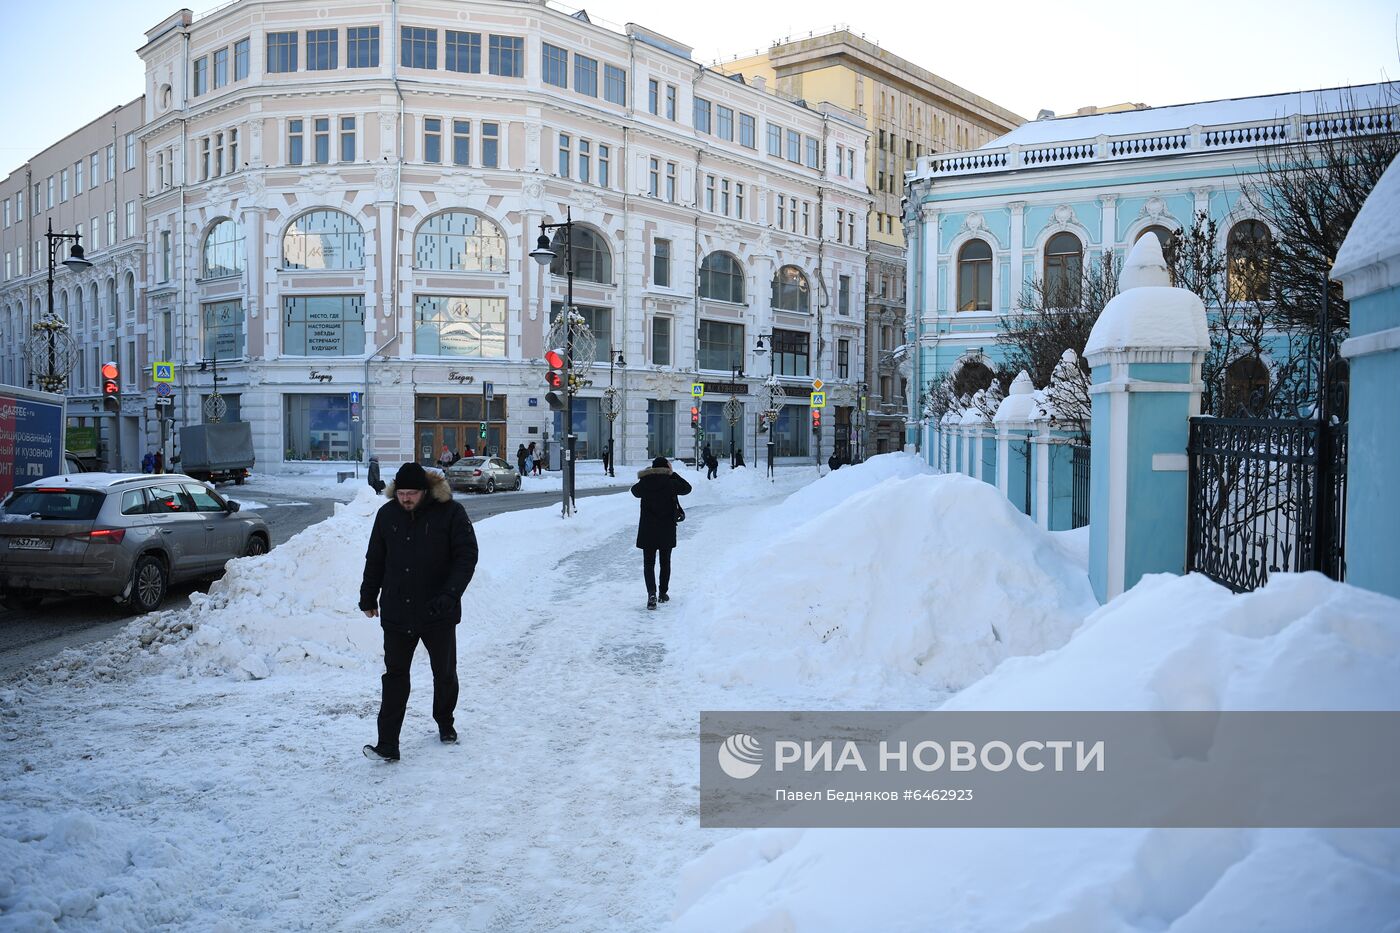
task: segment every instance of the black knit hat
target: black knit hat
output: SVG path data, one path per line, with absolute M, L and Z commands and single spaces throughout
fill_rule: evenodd
M 423 467 L 415 462 L 407 462 L 401 466 L 397 472 L 394 482 L 396 490 L 424 490 L 428 488 L 427 476 Z
M 669 468 L 670 464 L 666 457 L 656 457 L 652 463 L 652 468 Z

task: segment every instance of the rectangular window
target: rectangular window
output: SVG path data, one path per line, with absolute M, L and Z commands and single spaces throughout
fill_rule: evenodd
M 504 358 L 506 354 L 506 299 L 490 297 L 455 297 L 419 295 L 415 297 L 414 350 L 417 355 L 430 356 Z
M 784 195 L 778 193 L 777 197 L 777 210 L 776 212 L 777 226 L 781 230 L 786 228 L 786 199 Z
M 697 368 L 704 370 L 732 371 L 734 364 L 744 359 L 744 329 L 742 324 L 700 319 L 698 326 L 698 351 Z
M 136 157 L 135 156 L 135 133 L 127 133 L 124 140 L 125 154 L 125 170 L 131 170 L 135 168 Z
M 171 246 L 171 233 L 167 230 L 160 232 L 160 274 L 159 281 L 163 283 L 169 281 L 171 274 L 172 257 Z
M 542 79 L 544 83 L 563 88 L 567 87 L 568 52 L 564 49 L 547 43 L 542 43 Z
M 666 118 L 672 121 L 677 120 L 677 108 L 678 90 L 676 85 L 668 84 L 666 87 Z
M 203 180 L 209 179 L 211 160 L 211 139 L 205 136 L 201 141 L 199 178 Z
M 661 365 L 668 366 L 672 364 L 671 339 L 672 319 L 664 316 L 657 316 L 652 318 L 651 339 L 651 360 L 654 365 Z
M 425 69 L 437 69 L 437 29 L 403 26 L 401 30 L 401 66 Z
M 191 92 L 194 97 L 202 96 L 208 89 L 208 57 L 200 57 L 193 62 Z
M 578 168 L 579 169 L 578 178 L 581 181 L 586 183 L 590 182 L 591 176 L 591 159 L 590 152 L 591 146 L 589 140 L 580 138 L 579 143 Z
M 604 64 L 604 98 L 609 102 L 622 106 L 626 106 L 626 74 L 623 69 L 609 64 Z
M 47 177 L 46 188 L 46 209 L 52 209 L 54 205 L 55 187 L 55 177 L 51 175 Z
M 847 275 L 842 275 L 838 277 L 838 313 L 842 315 L 850 315 L 851 291 L 851 277 Z
M 216 133 L 215 137 L 213 170 L 213 174 L 217 176 L 224 174 L 224 133 Z
M 499 125 L 494 122 L 483 122 L 481 126 L 482 142 L 482 166 L 488 168 L 496 168 L 498 164 L 498 144 Z
M 338 29 L 317 29 L 306 31 L 307 70 L 335 70 L 338 66 Z
M 767 152 L 769 156 L 781 157 L 782 135 L 782 128 L 770 122 L 767 126 Z
M 228 84 L 228 63 L 229 51 L 227 47 L 214 51 L 212 59 L 213 65 L 212 85 L 215 90 Z
M 653 197 L 659 196 L 660 180 L 660 161 L 656 158 L 650 158 L 649 162 L 648 185 L 648 194 Z
M 756 119 L 751 115 L 740 113 L 739 117 L 740 135 L 740 144 L 747 148 L 756 149 Z
M 657 457 L 674 457 L 676 450 L 676 424 L 675 401 L 649 399 L 647 403 L 648 407 L 648 444 L 647 457 L 653 459 Z
M 379 68 L 379 46 L 380 34 L 378 25 L 368 27 L 347 27 L 347 68 Z
M 340 157 L 341 162 L 354 162 L 356 158 L 357 147 L 356 116 L 340 117 L 339 131 Z
M 11 202 L 9 198 L 6 198 L 3 202 L 3 206 L 2 210 L 3 214 L 3 227 L 8 228 L 11 224 Z M 653 167 L 655 164 L 655 160 L 653 160 Z
M 731 183 L 729 179 L 721 179 L 720 204 L 720 213 L 729 216 L 731 203 Z
M 282 73 L 295 72 L 297 68 L 298 33 L 294 32 L 269 32 L 267 36 L 267 52 L 266 67 L 268 73 Z
M 610 147 L 599 143 L 597 156 L 598 162 L 598 184 L 603 187 L 609 187 L 610 161 Z
M 471 140 L 471 122 L 467 120 L 453 119 L 453 161 L 455 165 L 465 166 L 470 164 Z
M 810 202 L 802 201 L 802 231 L 803 235 L 810 235 Z
M 666 172 L 666 200 L 672 203 L 676 203 L 677 199 L 677 163 L 673 162 L 668 162 Z
M 594 97 L 598 96 L 598 60 L 574 53 L 574 89 L 579 93 Z
M 775 329 L 772 336 L 772 348 L 774 372 L 779 375 L 798 376 L 809 376 L 809 334 L 804 332 Z
M 300 165 L 304 162 L 303 137 L 303 131 L 304 121 L 300 119 L 288 120 L 288 145 L 287 162 L 291 165 Z
M 847 339 L 839 339 L 837 351 L 837 374 L 839 379 L 849 379 L 849 367 L 850 341 Z
M 786 131 L 786 159 L 794 163 L 800 163 L 801 157 L 801 133 L 790 129 Z
M 838 243 L 843 242 L 844 226 L 845 210 L 838 209 L 836 212 L 836 239 Z
M 693 121 L 694 129 L 699 133 L 711 133 L 711 102 L 703 98 L 695 97 L 693 104 Z
M 847 177 L 853 179 L 855 178 L 855 161 L 854 159 L 855 153 L 854 149 L 847 152 Z
M 566 134 L 559 134 L 558 139 L 558 175 L 567 179 L 570 175 L 571 153 L 571 137 Z
M 850 211 L 847 216 L 847 243 L 850 245 L 857 245 L 855 239 L 855 229 L 854 225 L 855 213 Z
M 74 173 L 75 181 L 74 196 L 81 194 L 84 189 L 85 166 L 83 161 L 79 160 L 74 166 Z
M 328 164 L 330 160 L 330 118 L 315 118 L 313 122 L 314 146 L 314 161 L 318 164 Z
M 234 81 L 242 80 L 248 78 L 250 63 L 250 39 L 245 38 L 236 42 L 234 46 Z
M 238 132 L 237 128 L 231 128 L 228 132 L 228 160 L 227 164 L 229 172 L 235 172 L 239 170 L 238 153 Z
M 285 430 L 284 443 L 287 459 L 311 461 L 349 461 L 361 459 L 362 451 L 362 423 L 352 417 L 350 395 L 338 394 L 285 394 Z
M 114 208 L 106 212 L 106 236 L 109 247 L 116 242 L 117 235 L 116 218 L 116 212 Z
M 447 30 L 445 46 L 447 70 L 462 73 L 481 73 L 481 38 L 479 33 Z
M 720 105 L 716 107 L 716 129 L 715 134 L 723 140 L 733 141 L 733 134 L 734 112 L 731 108 Z
M 711 175 L 707 175 L 706 180 L 706 190 L 705 209 L 712 214 L 715 210 L 715 176 Z
M 653 285 L 660 287 L 670 287 L 671 241 L 667 239 L 654 239 L 653 266 Z
M 649 79 L 648 84 L 648 111 L 654 115 L 659 115 L 660 109 L 660 83 L 655 79 Z
M 805 144 L 805 166 L 811 168 L 818 168 L 820 147 L 819 140 L 812 137 L 806 137 Z
M 523 37 L 491 35 L 489 39 L 488 68 L 490 74 L 509 77 L 523 77 Z
M 12 263 L 13 257 L 11 253 L 7 251 L 4 257 L 4 275 L 7 280 L 13 275 L 13 270 Z
M 24 253 L 24 246 L 21 245 L 16 247 L 16 276 L 22 276 L 25 274 Z
M 63 168 L 60 174 L 60 203 L 66 203 L 69 198 L 69 189 L 70 185 L 69 174 L 69 169 Z
M 25 215 L 24 199 L 25 195 L 23 189 L 16 193 L 15 201 L 16 203 L 15 222 L 19 222 Z
M 745 192 L 743 183 L 736 183 L 735 188 L 735 217 L 741 220 L 745 219 L 744 202 L 744 198 Z
M 423 121 L 424 135 L 424 142 L 423 161 L 430 163 L 440 163 L 442 159 L 442 120 L 438 118 L 431 118 L 425 117 Z
M 135 201 L 127 201 L 125 204 L 125 237 L 130 238 L 136 236 L 136 224 Z
M 115 144 L 108 144 L 106 148 L 106 177 L 108 181 L 112 181 L 115 177 L 116 171 Z
M 364 296 L 357 294 L 347 295 L 308 296 L 283 297 L 283 351 L 285 355 L 300 356 L 357 356 L 364 352 Z
M 101 228 L 98 217 L 92 217 L 88 228 L 91 241 L 89 249 L 97 249 L 100 245 L 99 241 Z M 107 246 L 111 245 L 110 239 Z

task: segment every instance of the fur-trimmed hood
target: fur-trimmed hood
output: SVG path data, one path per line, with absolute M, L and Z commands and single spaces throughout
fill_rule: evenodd
M 429 486 L 428 491 L 436 502 L 452 502 L 452 492 L 445 474 L 437 468 L 425 467 L 425 472 Z M 396 487 L 395 482 L 389 482 L 384 491 L 384 495 L 390 499 L 395 499 Z
M 639 471 L 638 476 L 639 480 L 652 475 L 672 475 L 673 471 L 671 468 L 648 467 Z

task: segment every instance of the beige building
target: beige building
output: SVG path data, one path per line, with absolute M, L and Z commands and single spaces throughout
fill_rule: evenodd
M 178 363 L 177 418 L 182 424 L 202 418 L 217 369 L 226 415 L 252 422 L 260 467 L 270 468 L 365 458 L 434 460 L 441 447 L 492 446 L 510 458 L 519 443 L 556 444 L 563 420 L 546 405 L 543 356 L 567 286 L 561 263 L 544 270 L 528 257 L 544 222 L 574 220 L 575 303 L 597 345 L 573 418 L 580 457 L 597 457 L 612 436 L 620 463 L 692 452 L 691 384 L 704 382 L 700 439 L 726 455 L 732 436 L 751 464 L 771 436 L 778 456 L 811 456 L 832 443 L 831 422 L 814 438 L 807 404 L 813 376 L 831 383 L 832 408 L 853 409 L 864 345 L 868 132 L 861 117 L 833 104 L 808 106 L 697 65 L 686 46 L 634 24 L 619 33 L 530 0 L 361 4 L 239 0 L 198 19 L 182 10 L 147 33 L 143 130 L 147 299 L 156 352 Z M 783 403 L 773 429 L 760 432 L 758 389 L 772 368 Z M 616 387 L 619 413 L 610 425 L 603 396 Z M 731 395 L 744 404 L 733 428 L 723 410 Z
M 760 55 L 732 60 L 721 67 L 729 74 L 761 79 L 789 99 L 833 103 L 862 117 L 870 131 L 873 150 L 866 161 L 864 180 L 874 200 L 867 224 L 869 255 L 865 292 L 867 332 L 863 379 L 868 385 L 868 426 L 850 430 L 851 446 L 858 455 L 902 448 L 906 435 L 908 360 L 903 348 L 917 335 L 907 332 L 903 208 L 905 172 L 913 171 L 917 159 L 928 154 L 976 148 L 1022 123 L 1025 119 L 848 31 L 842 29 L 829 34 L 776 44 Z
M 92 267 L 76 273 L 63 266 L 72 242 L 55 243 L 54 312 L 67 326 L 73 348 L 67 386 L 71 426 L 99 427 L 104 455 L 113 443 L 114 415 L 103 411 L 99 378 L 102 363 L 111 359 L 120 365 L 125 399 L 119 425 L 126 467 L 140 464 L 143 438 L 160 434 L 152 404 L 141 395 L 149 387 L 148 374 L 140 371 L 150 358 L 150 337 L 143 309 L 144 232 L 141 223 L 141 145 L 142 102 L 139 98 L 96 119 L 34 156 L 0 183 L 0 383 L 32 386 L 37 375 L 47 372 L 48 360 L 32 361 L 24 353 L 33 323 L 48 313 L 49 232 L 77 234 Z

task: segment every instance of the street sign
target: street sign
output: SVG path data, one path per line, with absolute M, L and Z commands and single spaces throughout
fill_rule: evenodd
M 812 389 L 818 392 L 822 389 L 824 384 L 822 380 L 818 378 L 814 378 L 812 382 Z
M 528 397 L 528 407 L 538 407 L 538 397 Z
M 166 396 L 162 396 L 155 399 L 155 405 L 160 406 L 169 406 L 173 404 L 173 398 Z
M 152 373 L 153 381 L 159 384 L 173 383 L 175 379 L 172 362 L 164 361 L 153 362 Z
M 350 401 L 352 405 L 358 404 L 361 399 L 361 393 L 357 391 L 352 391 L 350 394 Z
M 812 392 L 810 398 L 810 405 L 814 408 L 821 408 L 826 406 L 826 393 L 822 392 Z
M 483 391 L 485 398 L 488 402 L 494 400 L 494 384 L 491 382 L 483 382 Z
M 166 383 L 158 383 L 155 390 L 158 397 L 163 398 L 169 398 L 172 394 L 173 390 L 170 384 Z
M 691 384 L 691 395 L 695 398 L 702 398 L 704 395 L 704 382 L 696 382 Z

